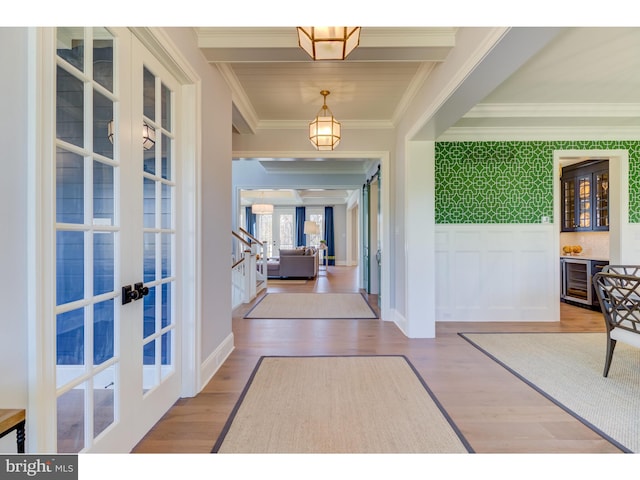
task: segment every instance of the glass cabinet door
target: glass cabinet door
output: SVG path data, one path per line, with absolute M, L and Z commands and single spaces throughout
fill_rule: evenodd
M 563 168 L 561 180 L 561 228 L 562 232 L 573 231 L 580 231 L 609 230 L 609 216 L 608 212 L 609 204 L 609 183 L 608 160 L 591 160 Z
M 576 178 L 576 229 L 591 229 L 591 225 L 592 217 L 591 219 L 592 204 L 591 199 L 592 191 L 592 177 L 589 173 L 589 175 L 580 176 Z
M 573 230 L 575 227 L 575 178 L 571 178 L 567 180 L 562 180 L 562 206 L 563 210 L 562 221 L 562 230 L 565 231 Z
M 594 220 L 593 230 L 608 230 L 609 226 L 609 204 L 608 200 L 609 182 L 609 176 L 607 171 L 593 173 L 594 175 L 595 191 Z

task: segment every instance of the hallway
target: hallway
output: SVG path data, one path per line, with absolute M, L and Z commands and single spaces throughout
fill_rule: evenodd
M 233 313 L 233 326 L 235 349 L 207 386 L 195 398 L 181 398 L 133 450 L 137 453 L 209 453 L 261 355 L 367 355 L 396 354 L 407 355 L 477 453 L 582 453 L 617 452 L 616 448 L 570 415 L 533 390 L 458 336 L 457 332 L 503 331 L 553 331 L 557 332 L 604 331 L 601 314 L 565 304 L 561 306 L 562 322 L 536 323 L 462 323 L 450 322 L 437 324 L 437 339 L 409 339 L 391 322 L 380 320 L 267 320 L 242 318 L 255 302 L 238 308 Z M 284 286 L 280 284 L 268 288 L 270 292 L 358 292 L 358 268 L 331 266 L 314 280 L 302 285 Z M 371 298 L 370 302 L 374 307 L 376 298 Z

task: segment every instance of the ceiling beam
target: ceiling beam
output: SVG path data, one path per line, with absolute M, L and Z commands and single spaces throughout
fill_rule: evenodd
M 199 47 L 210 63 L 278 62 L 311 62 L 310 58 L 299 46 L 295 27 L 201 27 L 196 29 Z M 383 61 L 402 62 L 418 61 L 425 62 L 437 62 L 444 61 L 449 52 L 455 45 L 456 28 L 444 27 L 409 28 L 379 27 L 363 27 L 358 48 L 351 53 L 346 61 L 351 62 Z

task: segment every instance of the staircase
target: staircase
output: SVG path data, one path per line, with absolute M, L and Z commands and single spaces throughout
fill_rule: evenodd
M 235 242 L 233 250 L 235 253 L 232 257 L 232 309 L 244 303 L 249 303 L 263 290 L 267 288 L 267 266 L 266 245 L 241 227 L 238 232 L 232 231 L 233 241 Z

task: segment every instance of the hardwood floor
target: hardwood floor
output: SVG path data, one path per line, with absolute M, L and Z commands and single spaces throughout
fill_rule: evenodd
M 501 367 L 458 336 L 459 331 L 605 331 L 601 313 L 561 304 L 561 322 L 521 323 L 438 323 L 436 339 L 407 339 L 393 323 L 380 320 L 272 320 L 242 319 L 244 314 L 253 304 L 239 306 L 233 314 L 235 349 L 207 386 L 196 397 L 180 399 L 133 450 L 137 453 L 207 453 L 211 450 L 259 357 L 265 355 L 402 354 L 409 358 L 477 453 L 595 453 L 620 452 L 615 447 Z M 314 281 L 301 285 L 269 287 L 269 292 L 340 292 L 357 291 L 357 269 L 349 267 L 331 267 Z M 377 298 L 371 297 L 370 302 L 375 306 Z

